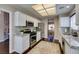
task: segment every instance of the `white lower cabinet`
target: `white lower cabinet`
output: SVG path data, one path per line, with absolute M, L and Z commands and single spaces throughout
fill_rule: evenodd
M 36 40 L 39 41 L 41 38 L 41 32 L 39 31 L 37 31 L 37 34 L 36 38 L 37 36 Z
M 30 39 L 30 35 L 26 35 L 22 36 L 20 35 L 16 35 L 15 37 L 14 44 L 15 42 L 14 47 L 14 48 L 17 53 L 22 53 L 29 48 L 30 44 L 29 39 Z
M 65 42 L 65 54 L 70 54 L 70 49 L 69 45 Z
M 65 41 L 65 54 L 79 54 L 79 49 L 78 48 L 74 48 L 70 47 Z

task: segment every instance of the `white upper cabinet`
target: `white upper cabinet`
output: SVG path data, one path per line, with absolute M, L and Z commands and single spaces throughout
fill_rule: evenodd
M 70 27 L 70 21 L 69 17 L 60 17 L 60 21 L 59 21 L 60 23 L 60 27 Z
M 79 25 L 79 4 L 77 4 L 75 5 L 76 15 L 76 25 Z
M 38 27 L 38 24 L 39 20 L 30 16 L 27 15 L 27 21 L 33 22 L 34 23 L 34 27 Z
M 22 13 L 18 11 L 16 12 L 15 13 L 15 26 L 26 26 L 26 18 L 27 20 L 26 14 Z
M 37 19 L 33 19 L 35 20 L 34 25 L 34 27 L 38 27 L 38 23 Z
M 38 27 L 38 24 L 42 22 L 41 21 L 37 19 L 33 19 L 35 20 L 34 25 L 34 27 Z
M 31 16 L 27 15 L 27 21 L 34 22 L 33 18 Z
M 71 29 L 78 30 L 78 26 L 76 24 L 76 14 L 75 14 L 70 17 L 71 21 Z
M 34 22 L 34 27 L 38 27 L 38 22 Z
M 15 13 L 15 26 L 26 26 L 26 20 L 34 23 L 34 27 L 38 27 L 38 23 L 41 22 L 39 20 L 35 18 L 25 14 L 18 11 L 16 12 Z

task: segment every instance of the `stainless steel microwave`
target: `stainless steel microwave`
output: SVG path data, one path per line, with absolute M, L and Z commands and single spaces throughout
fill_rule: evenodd
M 34 25 L 34 23 L 30 21 L 26 21 L 26 26 L 29 27 L 33 27 Z

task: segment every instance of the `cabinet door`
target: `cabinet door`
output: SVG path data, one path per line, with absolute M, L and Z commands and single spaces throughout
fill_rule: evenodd
M 76 15 L 76 25 L 79 25 L 79 12 L 77 12 Z
M 23 47 L 23 51 L 27 50 L 29 48 L 30 44 L 29 39 L 29 35 L 25 36 L 23 38 L 23 45 L 22 43 Z
M 76 18 L 76 25 L 79 25 L 79 4 L 75 4 L 75 8 Z
M 79 4 L 77 4 L 75 5 L 76 15 L 76 25 L 79 25 Z
M 67 43 L 66 41 L 65 43 L 65 54 L 70 54 L 71 50 L 70 52 L 70 47 Z
M 76 24 L 76 14 L 74 14 L 71 18 L 70 16 L 71 22 L 71 29 L 78 30 L 78 26 Z
M 37 32 L 37 40 L 38 42 L 41 38 L 41 32 Z
M 75 4 L 75 9 L 77 13 L 79 10 L 79 4 Z
M 29 35 L 25 35 L 27 36 L 15 36 L 15 38 L 14 43 L 15 41 L 14 47 L 15 51 L 19 53 L 22 53 L 29 48 L 30 44 L 29 39 Z
M 70 53 L 73 54 L 79 54 L 79 49 L 77 49 L 71 48 L 71 49 Z
M 27 21 L 33 22 L 35 21 L 33 21 L 31 16 L 27 15 Z
M 26 15 L 20 12 L 15 12 L 15 26 L 26 26 Z
M 14 47 L 14 48 L 16 52 L 20 53 L 24 52 L 22 50 L 22 37 L 20 36 L 15 36 L 14 44 L 15 42 Z
M 20 15 L 19 15 L 19 20 L 18 20 L 20 22 L 19 25 L 21 25 L 21 26 L 26 26 L 26 15 L 22 13 L 20 13 Z M 20 20 L 20 21 L 19 20 Z
M 38 27 L 38 23 L 36 22 L 34 22 L 34 27 Z

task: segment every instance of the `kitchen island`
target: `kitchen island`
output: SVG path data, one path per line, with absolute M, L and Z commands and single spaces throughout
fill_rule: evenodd
M 78 42 L 79 38 L 79 37 L 74 37 L 71 35 L 62 35 L 64 40 L 64 53 L 67 54 L 79 54 L 79 40 Z

